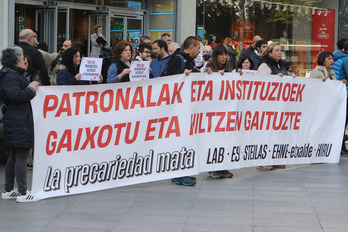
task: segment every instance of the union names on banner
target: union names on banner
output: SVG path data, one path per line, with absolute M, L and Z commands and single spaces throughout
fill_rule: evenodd
M 51 197 L 75 194 L 189 175 L 195 175 L 201 172 L 266 165 L 322 163 L 338 163 L 345 124 L 346 86 L 339 81 L 323 81 L 315 79 L 271 76 L 227 73 L 222 76 L 218 72 L 210 75 L 193 73 L 188 76 L 178 75 L 129 83 L 103 84 L 98 85 L 41 87 L 32 101 L 35 130 L 35 160 L 32 191 L 42 199 Z

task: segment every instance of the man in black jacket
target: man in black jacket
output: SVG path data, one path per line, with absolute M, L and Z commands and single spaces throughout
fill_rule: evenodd
M 178 48 L 173 54 L 163 75 L 164 76 L 177 74 L 184 73 L 188 75 L 192 72 L 200 72 L 200 71 L 196 66 L 194 60 L 200 52 L 200 42 L 195 37 L 191 36 L 187 37 L 189 38 L 186 38 L 183 44 L 183 49 Z M 184 68 L 183 65 L 183 61 L 184 63 Z
M 192 72 L 200 72 L 196 66 L 194 60 L 200 52 L 200 44 L 198 40 L 194 36 L 190 36 L 186 38 L 183 44 L 183 49 L 178 48 L 173 54 L 168 62 L 167 68 L 164 72 L 163 76 L 184 73 L 188 76 Z M 171 181 L 179 185 L 188 186 L 194 186 L 196 183 L 196 177 L 185 176 L 185 177 L 172 178 Z
M 38 50 L 38 49 L 34 48 L 37 39 L 37 35 L 30 29 L 23 29 L 19 34 L 19 41 L 18 46 L 19 46 L 23 49 L 24 55 L 28 57 L 30 60 L 33 67 L 32 68 L 38 71 L 39 71 L 40 80 L 42 85 L 50 85 L 50 80 L 48 74 L 46 65 L 42 55 Z M 31 75 L 34 73 L 30 73 Z
M 247 57 L 251 58 L 251 57 L 254 52 L 256 46 L 256 42 L 262 39 L 259 35 L 255 35 L 253 39 L 253 43 L 246 49 L 241 52 L 243 53 L 241 53 L 237 63 L 241 62 L 241 60 Z

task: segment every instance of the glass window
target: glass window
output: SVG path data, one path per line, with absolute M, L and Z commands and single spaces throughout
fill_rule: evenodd
M 18 42 L 18 38 L 19 32 L 23 30 L 24 29 L 34 29 L 35 27 L 35 14 L 32 13 L 35 12 L 35 7 L 28 6 L 26 5 L 16 4 L 15 7 L 15 40 L 16 44 Z
M 150 36 L 152 40 L 153 41 L 159 39 L 162 34 L 164 33 L 168 33 L 172 35 L 173 38 L 174 28 L 174 0 L 160 0 L 162 1 L 151 0 L 150 7 L 150 23 L 149 27 L 150 31 Z
M 112 0 L 104 0 L 104 5 L 109 6 L 129 8 L 133 9 L 137 9 L 141 10 L 141 9 L 145 10 L 148 8 L 146 0 L 116 0 L 118 1 Z
M 92 4 L 95 5 L 93 4 L 99 5 L 101 4 L 101 0 L 58 0 L 61 1 L 67 2 L 78 3 Z
M 255 35 L 259 35 L 265 40 L 271 42 L 280 42 L 284 51 L 282 59 L 286 61 L 289 72 L 295 72 L 300 76 L 308 76 L 310 71 L 316 66 L 317 57 L 320 52 L 327 50 L 333 52 L 335 43 L 335 10 L 327 10 L 321 5 L 308 5 L 308 1 L 300 0 L 296 4 L 276 2 L 271 4 L 260 1 L 247 1 L 247 5 L 238 1 L 211 1 L 197 0 L 197 10 L 196 15 L 197 27 L 204 27 L 205 31 L 205 43 L 210 44 L 213 46 L 217 43 L 222 43 L 226 37 L 232 37 L 238 53 L 250 46 Z

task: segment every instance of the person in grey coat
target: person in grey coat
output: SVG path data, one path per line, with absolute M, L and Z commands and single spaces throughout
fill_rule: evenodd
M 90 57 L 95 57 L 97 58 L 102 57 L 103 53 L 102 47 L 107 47 L 107 42 L 105 38 L 102 33 L 102 27 L 99 25 L 95 25 L 93 29 L 94 33 L 92 34 L 91 35 L 91 50 Z

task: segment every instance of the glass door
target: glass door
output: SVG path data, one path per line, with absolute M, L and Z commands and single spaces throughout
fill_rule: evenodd
M 140 39 L 141 35 L 142 37 L 143 21 L 141 17 L 141 19 L 135 18 L 128 18 L 127 16 L 127 41 L 134 45 L 133 46 L 135 49 L 138 43 L 139 45 Z
M 142 15 L 136 16 L 120 15 L 116 15 L 116 13 L 110 20 L 110 34 L 112 43 L 122 40 L 124 40 L 129 42 L 134 46 L 132 47 L 136 47 L 139 42 L 141 36 L 143 32 L 143 17 Z
M 94 33 L 93 29 L 95 25 L 99 24 L 103 29 L 103 34 L 109 46 L 111 46 L 110 41 L 110 31 L 107 29 L 110 28 L 110 16 L 109 12 L 104 12 L 106 13 L 90 13 L 88 19 L 88 26 L 89 24 L 88 31 L 88 56 L 89 56 L 91 48 L 91 46 L 90 35 Z
M 69 30 L 70 30 L 69 26 L 70 20 L 70 9 L 68 6 L 67 8 L 59 7 L 58 10 L 58 16 L 57 35 L 57 51 L 60 51 L 62 47 L 64 41 L 70 39 L 70 35 Z
M 126 27 L 124 27 L 125 23 L 125 17 L 119 16 L 115 16 L 117 17 L 112 17 L 110 21 L 110 35 L 111 45 L 112 45 L 121 40 L 124 40 L 126 32 Z
M 48 52 L 52 53 L 53 52 L 57 52 L 57 30 L 58 14 L 58 10 L 57 6 L 53 6 L 55 7 L 50 7 L 42 9 L 43 8 L 37 8 L 35 12 L 35 28 L 38 32 L 39 36 L 38 40 L 47 44 L 48 48 Z

